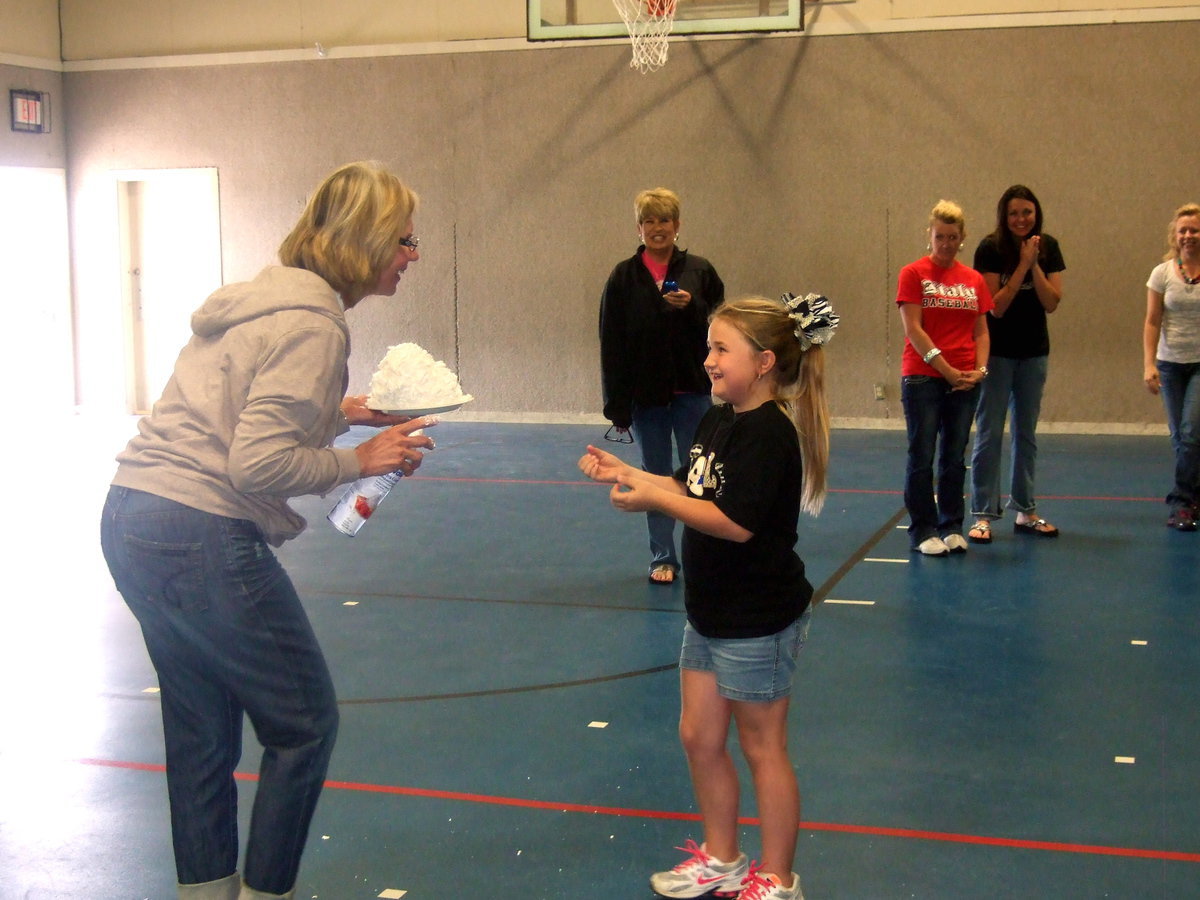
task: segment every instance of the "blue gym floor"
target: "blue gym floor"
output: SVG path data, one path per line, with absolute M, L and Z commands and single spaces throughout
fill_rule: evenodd
M 820 597 L 792 703 L 792 748 L 805 804 L 797 861 L 807 900 L 919 898 L 1190 898 L 1200 896 L 1199 534 L 1176 534 L 1163 524 L 1171 458 L 1167 437 L 1042 436 L 1038 478 L 1042 512 L 1064 532 L 1057 541 L 1014 535 L 1006 516 L 992 545 L 940 560 L 909 553 L 901 495 L 905 437 L 898 431 L 835 431 L 829 497 L 822 517 L 800 522 L 800 550 Z M 644 518 L 611 510 L 606 488 L 582 481 L 574 462 L 603 427 L 465 424 L 449 418 L 433 432 L 439 446 L 415 478 L 404 480 L 355 539 L 336 534 L 323 518 L 334 497 L 297 500 L 311 527 L 280 552 L 323 642 L 341 698 L 342 727 L 297 886 L 296 898 L 649 900 L 648 875 L 681 859 L 673 847 L 700 835 L 676 728 L 683 588 L 648 585 Z M 4 529 L 12 591 L 0 608 L 0 661 L 6 710 L 0 744 L 0 899 L 172 900 L 174 892 L 156 681 L 134 621 L 111 585 L 97 546 L 97 516 L 115 453 L 135 427 L 126 419 L 99 428 L 78 422 L 41 460 L 57 483 L 11 491 Z M 248 728 L 241 788 L 247 813 L 259 751 Z M 744 850 L 758 851 L 752 792 L 744 791 Z

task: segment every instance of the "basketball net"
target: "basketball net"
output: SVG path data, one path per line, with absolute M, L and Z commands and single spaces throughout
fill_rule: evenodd
M 630 66 L 644 74 L 655 70 L 666 64 L 668 52 L 668 36 L 672 30 L 677 0 L 612 0 L 623 20 L 632 40 L 632 57 Z

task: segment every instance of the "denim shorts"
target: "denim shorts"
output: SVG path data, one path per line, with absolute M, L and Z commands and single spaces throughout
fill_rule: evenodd
M 799 653 L 806 641 L 811 615 L 811 605 L 797 620 L 779 632 L 764 637 L 743 639 L 720 639 L 704 637 L 688 623 L 685 630 L 679 665 L 683 669 L 715 672 L 719 695 L 732 701 L 769 702 L 788 696 L 792 688 Z

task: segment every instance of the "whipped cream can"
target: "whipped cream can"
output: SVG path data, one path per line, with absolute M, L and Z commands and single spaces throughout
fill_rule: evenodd
M 352 483 L 326 517 L 337 531 L 354 537 L 404 474 L 398 470 L 386 474 L 361 478 Z

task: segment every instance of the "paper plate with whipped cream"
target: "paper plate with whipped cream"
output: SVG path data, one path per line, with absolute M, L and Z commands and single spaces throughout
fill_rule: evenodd
M 454 372 L 414 342 L 391 346 L 371 378 L 367 403 L 368 408 L 392 415 L 413 417 L 454 411 L 473 399 L 471 395 L 464 393 Z
M 417 416 L 430 415 L 454 411 L 474 398 L 470 395 L 463 395 L 456 400 L 442 405 L 403 409 L 388 409 L 378 410 L 389 415 L 417 417 Z

